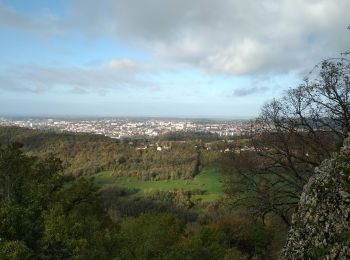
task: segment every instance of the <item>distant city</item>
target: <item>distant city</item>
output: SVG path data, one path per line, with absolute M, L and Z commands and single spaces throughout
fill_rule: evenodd
M 118 139 L 126 137 L 139 136 L 145 136 L 154 137 L 171 132 L 181 131 L 194 132 L 203 132 L 216 134 L 222 137 L 226 137 L 242 135 L 250 133 L 253 129 L 257 130 L 257 125 L 253 126 L 251 121 L 247 120 L 224 120 L 190 119 L 141 118 L 81 118 L 52 118 L 30 117 L 26 118 L 22 117 L 0 117 L 0 126 L 14 126 L 45 130 L 51 130 L 59 132 L 87 133 L 98 134 Z

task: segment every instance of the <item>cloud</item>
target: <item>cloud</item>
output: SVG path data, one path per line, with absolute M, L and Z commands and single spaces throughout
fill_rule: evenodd
M 281 74 L 309 69 L 320 60 L 347 50 L 350 45 L 350 38 L 346 28 L 349 24 L 348 13 L 350 9 L 350 1 L 346 0 L 268 0 L 264 1 L 246 0 L 242 1 L 226 0 L 217 1 L 207 0 L 179 0 L 175 1 L 153 0 L 146 1 L 128 0 L 108 0 L 94 1 L 77 0 L 67 2 L 67 15 L 60 17 L 42 15 L 38 17 L 27 16 L 0 5 L 0 25 L 38 34 L 58 35 L 79 32 L 91 37 L 110 37 L 135 47 L 148 50 L 163 63 L 186 64 L 213 74 L 249 75 L 268 74 Z
M 134 61 L 127 59 L 114 59 L 110 61 L 109 60 L 108 66 L 107 64 L 108 69 L 115 70 L 120 70 L 133 71 L 137 69 L 137 65 Z
M 248 87 L 235 89 L 232 94 L 235 97 L 243 97 L 251 95 L 254 95 L 263 93 L 269 90 L 269 88 L 264 86 L 262 87 L 254 86 L 252 87 Z
M 6 70 L 0 74 L 0 88 L 12 91 L 43 92 L 52 89 L 68 88 L 75 93 L 80 93 L 93 92 L 104 93 L 109 90 L 113 89 L 130 88 L 143 87 L 154 91 L 154 83 L 139 79 L 143 71 L 135 62 L 125 59 L 115 59 L 110 61 L 107 65 L 101 68 L 72 68 L 50 67 L 45 67 L 33 65 L 19 66 Z
M 97 35 L 105 34 L 138 46 L 146 47 L 159 58 L 166 61 L 184 63 L 204 70 L 211 73 L 221 73 L 238 75 L 272 73 L 279 74 L 310 67 L 322 58 L 340 53 L 350 45 L 350 38 L 346 30 L 349 20 L 350 0 L 286 0 L 276 1 L 272 0 L 262 1 L 247 0 L 243 1 L 223 0 L 219 1 L 203 0 L 181 0 L 173 1 L 153 0 L 147 1 L 125 0 L 106 0 L 95 4 L 85 5 L 86 1 L 75 1 L 71 15 L 80 22 L 81 30 Z
M 19 12 L 11 8 L 0 3 L 0 27 L 9 29 L 16 30 L 36 36 L 45 38 L 51 36 L 63 35 L 67 32 L 68 28 L 66 24 L 58 17 L 49 12 L 41 13 L 36 16 L 30 16 Z

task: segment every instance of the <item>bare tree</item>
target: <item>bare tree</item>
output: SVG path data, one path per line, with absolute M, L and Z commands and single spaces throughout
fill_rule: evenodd
M 303 84 L 286 92 L 282 98 L 271 101 L 262 108 L 261 113 L 255 124 L 259 125 L 260 129 L 259 133 L 251 136 L 250 141 L 256 152 L 243 153 L 236 155 L 231 162 L 234 168 L 239 174 L 239 178 L 234 181 L 228 190 L 234 205 L 243 205 L 254 215 L 263 219 L 269 214 L 279 215 L 286 224 L 290 225 L 290 216 L 297 205 L 302 188 L 313 172 L 314 167 L 318 166 L 324 159 L 330 157 L 332 153 L 338 150 L 350 131 L 350 61 L 344 57 L 324 60 L 314 68 Z

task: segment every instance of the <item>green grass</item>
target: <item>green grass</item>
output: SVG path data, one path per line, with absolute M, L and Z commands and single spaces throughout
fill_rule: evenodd
M 208 202 L 214 201 L 223 196 L 224 188 L 224 182 L 225 176 L 213 168 L 206 168 L 199 174 L 190 180 L 170 180 L 148 181 L 144 181 L 140 180 L 135 177 L 122 177 L 114 176 L 112 172 L 107 172 L 109 171 L 99 173 L 93 176 L 97 185 L 102 186 L 114 186 L 121 187 L 138 189 L 140 191 L 135 195 L 139 196 L 143 196 L 145 190 L 153 189 L 158 190 L 166 191 L 176 189 L 182 189 L 186 191 L 198 190 L 202 190 L 206 191 L 205 194 L 199 195 L 194 195 L 194 198 L 199 198 L 203 200 L 201 201 Z

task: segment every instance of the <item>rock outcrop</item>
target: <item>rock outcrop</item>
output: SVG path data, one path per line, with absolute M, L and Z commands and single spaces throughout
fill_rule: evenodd
M 344 145 L 339 154 L 330 159 L 323 162 L 320 167 L 315 169 L 315 174 L 305 186 L 300 200 L 297 212 L 293 215 L 292 226 L 288 234 L 287 242 L 281 254 L 281 259 L 350 259 L 350 138 L 344 141 Z

